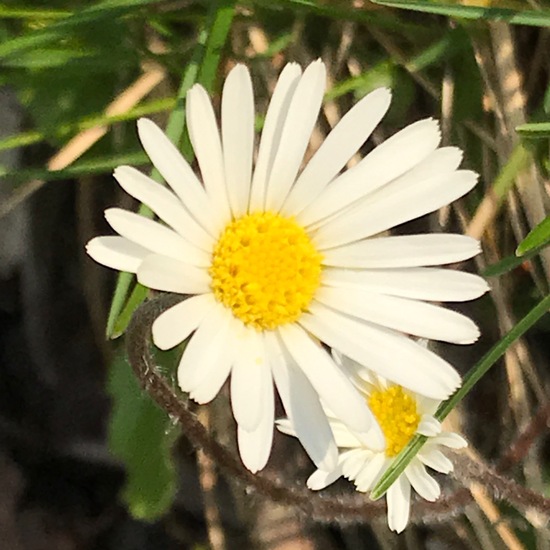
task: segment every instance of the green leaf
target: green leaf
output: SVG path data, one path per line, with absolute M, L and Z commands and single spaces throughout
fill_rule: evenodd
M 540 248 L 545 246 L 550 243 L 550 215 L 532 229 L 522 242 L 518 246 L 516 252 L 516 256 L 522 256 L 526 253 L 531 251 L 536 248 Z
M 550 137 L 550 122 L 542 122 L 538 123 L 528 123 L 517 126 L 515 129 L 522 137 L 536 139 L 541 138 L 545 138 Z
M 120 352 L 111 366 L 108 390 L 113 400 L 113 407 L 109 430 L 109 444 L 114 455 L 124 462 L 127 472 L 127 480 L 123 493 L 123 498 L 133 516 L 141 519 L 152 520 L 164 514 L 171 505 L 176 489 L 176 475 L 170 454 L 171 448 L 178 434 L 178 430 L 172 425 L 169 418 L 140 387 L 128 363 Z
M 457 0 L 438 1 L 428 0 L 372 0 L 375 4 L 421 12 L 470 19 L 486 19 L 504 21 L 510 24 L 519 24 L 546 27 L 550 25 L 550 10 L 546 9 L 537 10 L 523 9 L 523 5 L 518 2 L 507 1 L 479 0 L 476 5 L 463 5 Z
M 443 421 L 451 411 L 472 389 L 475 385 L 504 354 L 511 345 L 524 334 L 547 313 L 550 308 L 550 296 L 546 296 L 498 342 L 472 368 L 465 377 L 462 385 L 448 400 L 441 404 L 434 416 L 438 421 Z M 383 475 L 371 492 L 370 499 L 375 500 L 381 498 L 402 473 L 411 460 L 418 452 L 426 440 L 426 436 L 416 435 L 400 453 Z

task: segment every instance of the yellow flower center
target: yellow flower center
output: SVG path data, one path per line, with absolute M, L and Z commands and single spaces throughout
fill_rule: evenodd
M 322 256 L 315 248 L 305 230 L 293 220 L 268 211 L 245 215 L 226 226 L 214 248 L 211 266 L 209 272 L 212 279 L 211 286 L 217 300 L 232 310 L 233 314 L 247 325 L 262 330 L 269 330 L 294 321 L 307 309 L 320 282 Z
M 394 457 L 404 448 L 411 438 L 416 433 L 420 420 L 420 416 L 417 411 L 416 401 L 399 386 L 391 386 L 390 388 L 373 392 L 368 399 L 368 403 L 372 412 L 378 421 L 386 439 L 386 449 L 385 453 L 387 457 Z

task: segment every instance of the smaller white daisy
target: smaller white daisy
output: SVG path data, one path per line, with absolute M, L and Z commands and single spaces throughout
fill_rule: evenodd
M 447 474 L 453 471 L 453 463 L 439 450 L 441 446 L 455 449 L 464 448 L 468 444 L 459 434 L 443 431 L 440 423 L 433 415 L 441 401 L 426 398 L 391 382 L 344 356 L 335 356 L 336 360 L 348 373 L 368 404 L 383 431 L 386 441 L 385 451 L 374 450 L 363 437 L 351 430 L 333 415 L 329 409 L 325 408 L 339 452 L 338 464 L 331 470 L 318 469 L 307 479 L 307 486 L 313 490 L 323 489 L 343 476 L 354 483 L 359 492 L 369 492 L 392 464 L 394 459 L 417 433 L 429 438 L 398 478 L 387 491 L 388 525 L 391 530 L 399 533 L 404 530 L 409 520 L 411 495 L 411 487 L 424 499 L 433 502 L 440 496 L 441 489 L 438 483 L 426 470 L 426 466 L 438 472 Z M 290 420 L 278 420 L 278 429 L 284 433 L 295 436 L 295 431 Z

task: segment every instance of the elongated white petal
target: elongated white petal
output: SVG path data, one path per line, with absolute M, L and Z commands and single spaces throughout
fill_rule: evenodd
M 387 112 L 391 99 L 391 91 L 386 88 L 379 88 L 370 93 L 348 111 L 326 138 L 300 175 L 292 189 L 281 211 L 288 216 L 295 215 L 309 205 L 338 173 L 368 138 Z
M 443 265 L 468 259 L 478 254 L 481 250 L 479 241 L 467 236 L 452 234 L 421 234 L 419 235 L 395 236 L 367 239 L 334 248 L 322 249 L 324 265 L 348 268 L 396 268 Z
M 292 436 L 297 437 L 296 431 L 295 430 L 292 424 L 288 418 L 284 418 L 276 420 L 276 426 L 279 431 L 284 434 Z
M 478 176 L 474 171 L 459 170 L 450 174 L 436 176 L 419 181 L 407 187 L 391 184 L 373 194 L 348 212 L 343 215 L 337 217 L 320 227 L 314 238 L 314 244 L 321 249 L 352 242 L 368 237 L 424 215 L 450 203 L 469 192 L 476 184 Z
M 206 271 L 189 264 L 162 255 L 152 254 L 144 259 L 137 271 L 137 279 L 143 285 L 156 290 L 186 294 L 202 294 L 210 292 L 210 277 Z
M 391 137 L 372 151 L 358 164 L 344 173 L 325 189 L 319 198 L 297 216 L 298 222 L 306 226 L 313 224 L 341 210 L 385 185 L 389 182 L 408 172 L 434 152 L 440 141 L 439 123 L 432 119 L 426 119 L 412 124 Z M 454 159 L 449 158 L 451 164 Z
M 338 452 L 328 421 L 319 401 L 319 397 L 309 381 L 285 351 L 278 339 L 274 333 L 266 333 L 265 340 L 268 347 L 268 353 L 272 368 L 273 377 L 283 405 L 297 436 L 305 450 L 317 467 L 329 472 L 337 466 Z
M 253 212 L 264 209 L 265 203 L 267 183 L 271 172 L 273 163 L 279 147 L 283 128 L 288 114 L 288 109 L 301 75 L 301 67 L 295 63 L 288 63 L 281 73 L 278 80 L 268 108 L 262 132 L 253 178 L 250 198 L 249 211 Z
M 279 211 L 289 191 L 295 180 L 299 169 L 318 115 L 326 85 L 326 70 L 324 64 L 319 60 L 310 64 L 299 81 L 288 108 L 288 112 L 282 132 L 279 146 L 269 176 L 266 192 L 266 210 Z
M 202 321 L 188 343 L 179 364 L 178 371 L 178 382 L 182 390 L 190 392 L 195 390 L 203 381 L 207 380 L 218 364 L 232 364 L 235 350 L 233 343 L 234 336 L 231 330 L 231 313 L 217 304 Z
M 155 320 L 152 326 L 153 341 L 158 348 L 164 350 L 170 349 L 184 341 L 198 326 L 207 315 L 212 311 L 215 306 L 215 300 L 212 294 L 208 293 L 190 297 L 177 304 L 161 314 Z
M 107 236 L 103 237 L 97 237 L 88 242 L 86 246 L 87 253 L 97 262 L 108 267 L 121 271 L 135 273 L 146 256 L 150 254 L 149 250 L 123 237 L 117 236 Z
M 453 471 L 453 465 L 450 459 L 447 458 L 442 452 L 435 448 L 431 447 L 426 449 L 426 445 L 417 453 L 417 458 L 424 464 L 432 469 L 444 474 L 447 474 Z
M 230 205 L 234 217 L 240 217 L 247 211 L 251 181 L 254 140 L 254 104 L 252 82 L 247 68 L 243 65 L 239 64 L 231 70 L 225 81 L 223 89 L 221 111 L 223 153 L 226 185 Z
M 438 435 L 441 431 L 441 426 L 440 422 L 430 415 L 423 414 L 421 420 L 417 429 L 417 433 L 430 437 Z
M 265 393 L 264 385 L 272 386 L 272 382 L 270 370 L 266 357 L 263 341 L 260 333 L 252 330 L 244 331 L 243 339 L 239 341 L 239 348 L 236 354 L 231 377 L 231 404 L 235 419 L 241 428 L 248 432 L 255 431 L 261 419 L 261 414 L 263 405 L 262 400 Z
M 367 450 L 361 448 L 357 448 L 348 451 L 344 451 L 340 456 L 340 460 L 342 463 L 342 475 L 347 479 L 354 481 L 367 462 L 371 461 L 374 454 Z
M 435 501 L 439 496 L 441 492 L 439 484 L 427 473 L 425 468 L 422 463 L 418 460 L 413 459 L 409 464 L 405 470 L 405 474 L 414 490 L 423 498 L 431 502 Z
M 342 476 L 342 465 L 340 462 L 334 469 L 330 471 L 326 471 L 318 469 L 307 479 L 306 483 L 308 488 L 312 490 L 320 490 L 325 488 L 333 483 Z
M 410 484 L 405 475 L 401 475 L 392 485 L 387 492 L 388 518 L 388 525 L 391 530 L 400 533 L 404 530 L 408 522 L 410 511 Z
M 192 245 L 177 233 L 168 227 L 135 213 L 118 208 L 110 208 L 105 211 L 105 217 L 113 229 L 122 236 L 155 253 L 162 254 L 174 259 L 181 260 L 196 266 L 210 266 L 210 256 L 207 252 Z
M 361 442 L 347 426 L 338 420 L 329 419 L 329 422 L 337 445 L 340 449 L 345 448 L 352 448 L 361 446 Z
M 375 453 L 370 460 L 367 461 L 364 466 L 357 475 L 354 481 L 358 491 L 363 492 L 369 491 L 373 485 L 379 478 L 385 469 L 386 463 L 387 461 L 383 453 Z
M 237 434 L 238 438 L 239 452 L 244 464 L 251 472 L 255 473 L 260 470 L 266 465 L 272 446 L 274 423 L 274 397 L 273 386 L 270 379 L 270 384 L 264 384 L 260 389 L 261 393 L 260 398 L 262 405 L 262 410 L 258 426 L 252 432 L 247 432 L 239 424 Z
M 459 302 L 475 299 L 489 290 L 487 282 L 481 277 L 468 273 L 447 269 L 425 268 L 416 268 L 361 270 L 334 268 L 326 268 L 323 273 L 323 283 L 327 285 L 345 288 L 361 288 L 369 291 L 408 298 L 433 301 L 446 301 Z
M 455 433 L 445 432 L 441 432 L 433 441 L 440 445 L 442 445 L 454 449 L 459 449 L 463 448 L 467 446 L 467 442 L 464 438 L 459 435 Z
M 318 303 L 311 303 L 310 308 L 311 314 L 304 313 L 300 319 L 300 324 L 326 344 L 337 349 L 378 374 L 404 387 L 423 395 L 442 400 L 449 396 L 460 385 L 460 376 L 447 362 L 408 338 L 381 327 L 375 327 L 365 322 L 359 321 L 333 311 Z
M 114 176 L 125 191 L 130 195 L 148 206 L 165 222 L 187 240 L 205 251 L 210 252 L 214 241 L 208 233 L 188 212 L 177 197 L 165 187 L 159 184 L 134 168 L 127 166 L 122 166 L 115 169 Z
M 419 301 L 384 295 L 354 287 L 321 287 L 316 294 L 316 299 L 320 302 L 333 309 L 369 322 L 377 324 L 409 334 L 426 338 L 460 344 L 470 344 L 477 340 L 480 333 L 475 323 L 465 316 L 453 311 L 437 306 Z
M 200 169 L 206 191 L 212 206 L 208 216 L 215 219 L 217 231 L 224 226 L 231 218 L 225 179 L 223 155 L 221 141 L 213 108 L 209 97 L 205 89 L 197 83 L 187 92 L 186 105 L 186 117 L 190 139 L 194 149 Z
M 327 352 L 319 345 L 300 327 L 291 324 L 281 326 L 278 330 L 286 348 L 309 380 L 323 401 L 339 419 L 352 429 L 360 433 L 369 432 L 376 423 L 364 400 L 344 374 L 335 364 Z M 384 447 L 383 434 L 379 431 L 379 441 L 373 440 L 373 446 Z
M 224 355 L 217 362 L 211 365 L 211 368 L 207 371 L 208 375 L 190 391 L 190 397 L 199 404 L 207 404 L 215 398 L 230 375 L 233 355 Z
M 156 124 L 150 120 L 142 118 L 137 123 L 139 138 L 147 154 L 164 179 L 199 223 L 212 234 L 213 230 L 212 219 L 210 212 L 210 204 L 204 189 L 195 175 L 192 169 L 174 145 Z

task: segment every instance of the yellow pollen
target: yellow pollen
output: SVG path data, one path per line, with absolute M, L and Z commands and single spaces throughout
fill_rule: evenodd
M 382 430 L 386 439 L 386 449 L 385 453 L 387 457 L 394 457 L 404 448 L 411 438 L 416 433 L 420 420 L 420 416 L 417 411 L 416 402 L 411 396 L 404 392 L 402 387 L 398 386 L 391 386 L 390 388 L 373 392 L 368 399 L 368 403 Z
M 260 330 L 270 330 L 284 324 L 296 321 L 308 307 L 320 283 L 322 255 L 316 250 L 305 230 L 293 220 L 268 211 L 249 214 L 229 223 L 225 228 L 214 248 L 209 273 L 212 279 L 211 286 L 217 300 L 232 310 L 233 314 L 247 325 Z

